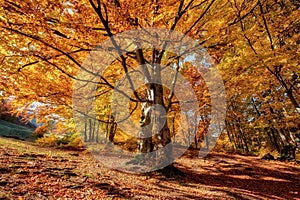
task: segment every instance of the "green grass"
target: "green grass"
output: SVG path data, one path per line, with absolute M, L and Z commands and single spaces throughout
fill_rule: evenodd
M 27 140 L 29 139 L 33 139 L 33 135 L 32 134 L 34 130 L 8 122 L 3 120 L 0 120 L 0 136 L 11 137 Z

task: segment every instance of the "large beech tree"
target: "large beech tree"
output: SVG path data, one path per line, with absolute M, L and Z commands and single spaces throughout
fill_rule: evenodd
M 44 102 L 49 108 L 49 112 L 57 112 L 65 117 L 70 117 L 72 105 L 71 100 L 72 82 L 81 80 L 75 75 L 80 70 L 85 70 L 82 64 L 90 51 L 105 39 L 127 30 L 145 27 L 160 27 L 181 32 L 194 38 L 198 39 L 199 43 L 218 46 L 218 43 L 210 44 L 209 40 L 213 35 L 214 22 L 218 23 L 220 28 L 224 24 L 224 20 L 219 21 L 215 14 L 224 15 L 220 10 L 224 3 L 213 0 L 165 1 L 92 1 L 31 1 L 2 1 L 1 14 L 1 52 L 3 69 L 3 77 L 8 78 L 11 92 L 6 94 L 15 96 L 16 107 L 27 105 L 34 101 Z M 155 79 L 160 82 L 162 62 L 172 62 L 171 57 L 175 61 L 174 56 L 162 49 L 154 49 L 150 51 L 139 49 L 126 55 L 120 55 L 118 62 L 111 64 L 120 66 L 120 74 L 129 72 L 133 61 L 140 65 L 154 62 L 153 74 L 146 68 L 141 70 L 148 83 Z M 146 113 L 147 108 L 155 104 L 159 105 L 168 113 L 172 108 L 171 104 L 176 97 L 165 89 L 161 84 L 152 84 L 147 86 L 148 99 L 140 99 L 137 94 L 131 100 L 146 103 L 141 114 L 141 135 L 143 135 L 143 128 L 149 119 L 149 113 Z M 165 147 L 171 140 L 170 128 L 165 122 L 160 130 L 156 130 L 156 137 L 139 140 L 139 152 L 143 153 Z M 117 78 L 118 74 L 107 76 L 102 76 L 99 85 L 105 85 L 111 90 L 115 89 L 113 79 Z M 151 121 L 168 121 L 160 118 L 164 115 L 159 115 L 156 119 L 152 118 Z M 180 72 L 179 62 L 176 70 Z M 101 100 L 101 93 L 96 95 Z M 105 123 L 105 118 L 98 120 Z M 118 43 L 113 46 L 118 49 Z M 151 131 L 155 131 L 155 125 Z

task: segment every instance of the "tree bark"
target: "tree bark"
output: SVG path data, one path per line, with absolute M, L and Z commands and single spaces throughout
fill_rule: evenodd
M 150 85 L 146 78 L 146 85 L 148 85 L 148 92 L 147 102 L 142 103 L 142 114 L 140 120 L 140 130 L 138 134 L 138 153 L 142 154 L 145 153 L 149 153 L 155 150 L 155 160 L 160 163 L 156 163 L 157 166 L 161 165 L 172 160 L 172 150 L 171 137 L 170 130 L 167 123 L 167 114 L 166 108 L 164 102 L 164 92 L 163 87 L 161 83 L 161 69 L 159 65 L 153 65 L 153 73 L 151 79 L 153 81 Z M 143 157 L 142 162 L 146 161 L 147 158 Z
M 84 142 L 87 142 L 87 122 L 85 119 L 84 128 Z
M 90 142 L 94 141 L 92 139 L 92 130 L 93 132 L 92 128 L 93 130 L 92 123 L 92 119 L 89 119 L 89 137 L 88 141 Z
M 110 124 L 109 132 L 108 136 L 109 142 L 113 143 L 114 142 L 114 138 L 117 126 L 117 125 L 113 116 L 112 114 L 110 117 L 110 122 L 109 126 Z

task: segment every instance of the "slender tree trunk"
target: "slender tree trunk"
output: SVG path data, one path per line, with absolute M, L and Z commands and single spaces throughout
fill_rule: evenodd
M 232 127 L 231 123 L 227 121 L 226 122 L 226 126 L 228 129 L 229 136 L 231 134 L 232 141 L 234 145 L 235 149 L 238 149 L 238 145 L 236 140 L 237 140 L 235 136 L 234 129 L 234 127 Z
M 204 142 L 205 140 L 206 149 L 209 150 L 209 141 L 210 143 L 208 135 L 206 133 L 204 138 L 205 138 Z
M 198 142 L 196 134 L 194 137 L 195 148 L 197 149 L 198 147 Z
M 232 130 L 228 121 L 226 119 L 225 122 L 227 133 L 230 143 L 232 143 L 234 147 L 234 149 L 237 149 L 236 144 L 234 140 L 234 136 L 232 132 Z M 232 137 L 231 135 L 232 133 Z
M 249 153 L 250 151 L 248 144 L 247 138 L 243 130 L 242 129 L 242 128 L 239 123 L 241 122 L 239 121 L 237 125 L 238 127 L 239 132 L 241 136 L 243 146 L 243 150 L 247 152 L 245 153 Z
M 235 136 L 236 139 L 237 149 L 243 149 L 243 143 L 240 133 L 239 135 L 239 130 L 236 124 L 239 122 L 233 122 L 233 132 Z
M 97 121 L 97 125 L 96 134 L 96 143 L 99 143 L 99 133 L 100 123 L 101 122 Z
M 109 127 L 110 123 L 106 123 L 106 127 L 105 131 L 106 129 L 105 136 L 105 143 L 109 142 L 108 141 L 109 136 L 109 132 L 110 126 Z
M 93 126 L 92 124 L 92 142 L 96 141 L 95 140 L 95 134 L 96 126 L 96 122 L 95 118 L 92 122 Z
M 117 126 L 117 125 L 113 116 L 112 114 L 110 117 L 110 123 L 109 134 L 108 136 L 109 142 L 113 143 L 114 142 L 114 138 Z
M 87 122 L 85 119 L 84 128 L 84 142 L 87 142 Z
M 173 139 L 173 143 L 177 142 L 176 141 L 175 127 L 175 116 L 177 115 L 174 115 L 173 119 L 172 117 L 172 127 Z
M 92 119 L 89 119 L 89 140 L 87 141 L 92 142 L 92 128 L 93 130 L 92 123 Z

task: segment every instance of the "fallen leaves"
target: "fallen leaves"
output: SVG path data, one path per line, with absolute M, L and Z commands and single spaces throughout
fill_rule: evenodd
M 88 153 L 70 151 L 38 147 L 31 143 L 17 141 L 13 139 L 6 139 L 0 138 L 0 199 L 116 199 L 212 199 L 282 199 L 297 198 L 300 185 L 300 166 L 270 161 L 265 161 L 253 156 L 244 156 L 215 153 L 211 153 L 204 159 L 190 156 L 193 154 L 197 155 L 197 151 L 188 151 L 186 155 L 177 160 L 173 165 L 183 173 L 168 178 L 162 172 L 154 172 L 140 175 L 128 174 L 106 168 Z

